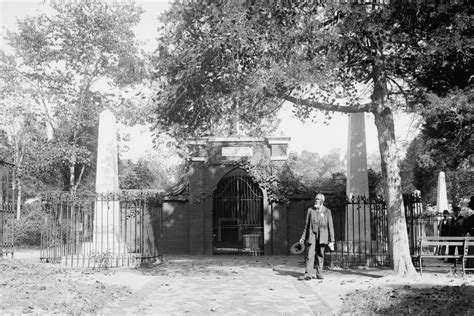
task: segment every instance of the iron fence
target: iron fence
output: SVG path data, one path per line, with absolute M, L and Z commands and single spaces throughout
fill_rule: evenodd
M 425 217 L 421 214 L 423 213 L 421 196 L 418 194 L 407 194 L 403 196 L 403 200 L 405 208 L 405 215 L 407 226 L 409 243 L 410 253 L 412 255 L 416 252 L 417 242 L 419 236 L 426 236 L 427 231 L 429 236 L 433 234 L 437 231 L 434 227 L 437 227 L 438 221 L 437 217 Z
M 0 160 L 0 236 L 1 258 L 12 258 L 14 253 L 14 224 L 16 204 L 15 203 L 15 192 L 13 183 L 14 179 L 14 165 Z
M 368 199 L 364 197 L 355 196 L 350 199 L 346 199 L 345 204 L 339 203 L 334 203 L 329 196 L 327 205 L 332 209 L 335 234 L 335 251 L 328 253 L 326 263 L 345 267 L 356 266 L 388 266 L 390 262 L 388 250 L 388 233 L 387 210 L 384 200 L 380 198 L 372 199 Z
M 128 266 L 144 260 L 156 258 L 158 254 L 150 224 L 150 215 L 147 206 L 147 195 L 135 195 L 119 194 L 75 196 L 60 194 L 46 197 L 42 199 L 43 210 L 46 215 L 42 227 L 40 256 L 41 261 L 59 263 L 66 266 L 87 267 L 105 267 Z

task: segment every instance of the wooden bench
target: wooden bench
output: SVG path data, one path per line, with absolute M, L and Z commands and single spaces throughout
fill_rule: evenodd
M 466 268 L 466 260 L 474 257 L 474 252 L 469 255 L 469 247 L 474 247 L 474 237 L 466 237 L 462 236 L 458 237 L 436 236 L 424 236 L 418 238 L 418 254 L 414 256 L 418 261 L 418 263 L 420 274 L 422 274 L 423 260 L 425 258 L 442 258 L 453 259 L 455 268 L 457 259 L 461 260 L 462 269 L 463 275 L 466 270 L 474 270 L 474 267 Z M 461 247 L 462 249 L 461 253 L 456 254 L 438 254 L 426 251 L 426 247 L 435 247 L 433 248 L 444 246 L 449 247 L 449 248 L 454 247 L 456 248 Z

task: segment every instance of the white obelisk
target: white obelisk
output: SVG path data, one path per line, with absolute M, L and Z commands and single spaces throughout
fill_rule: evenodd
M 445 210 L 449 210 L 448 205 L 448 203 L 446 185 L 445 173 L 441 171 L 438 175 L 437 196 L 437 202 L 436 209 L 438 213 L 442 213 Z
M 119 191 L 118 170 L 117 141 L 117 135 L 116 120 L 114 114 L 109 110 L 104 110 L 99 117 L 98 149 L 97 154 L 96 179 L 96 193 L 101 194 L 112 193 L 116 193 Z
M 346 194 L 349 199 L 358 196 L 369 198 L 368 178 L 366 144 L 365 123 L 364 113 L 350 113 L 348 121 L 348 140 L 347 163 L 347 171 Z M 370 223 L 370 210 L 368 207 L 359 209 L 357 208 L 349 207 L 346 215 L 346 240 L 358 240 L 365 241 L 370 240 L 371 236 Z
M 98 147 L 97 152 L 96 183 L 96 190 L 97 196 L 94 215 L 93 230 L 93 242 L 86 244 L 85 252 L 92 252 L 102 254 L 108 251 L 112 257 L 120 257 L 124 255 L 126 251 L 126 246 L 121 237 L 121 222 L 120 203 L 116 196 L 119 192 L 117 144 L 117 133 L 116 120 L 114 114 L 109 110 L 104 110 L 99 117 Z

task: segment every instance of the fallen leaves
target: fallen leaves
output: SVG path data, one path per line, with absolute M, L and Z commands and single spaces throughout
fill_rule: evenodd
M 121 286 L 106 285 L 99 281 L 91 282 L 93 273 L 58 267 L 47 264 L 32 264 L 17 260 L 5 260 L 0 262 L 0 299 L 2 303 L 0 307 L 0 314 L 20 313 L 25 314 L 43 314 L 47 313 L 74 314 L 95 313 L 109 304 L 122 299 L 131 293 L 127 287 Z

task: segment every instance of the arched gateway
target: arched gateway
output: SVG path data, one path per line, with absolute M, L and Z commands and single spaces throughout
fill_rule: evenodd
M 223 177 L 219 182 L 216 189 L 213 194 L 213 250 L 214 254 L 244 253 L 255 254 L 263 253 L 263 192 L 259 187 L 245 171 L 241 169 L 234 169 Z

